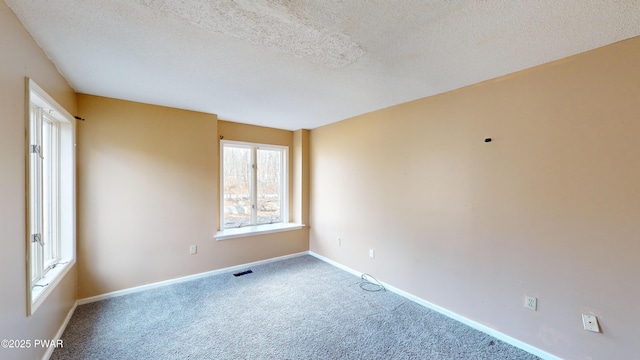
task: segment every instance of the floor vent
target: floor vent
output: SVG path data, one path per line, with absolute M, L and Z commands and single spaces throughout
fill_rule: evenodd
M 233 274 L 236 277 L 252 273 L 254 272 L 252 270 L 248 270 L 246 271 L 245 271 Z

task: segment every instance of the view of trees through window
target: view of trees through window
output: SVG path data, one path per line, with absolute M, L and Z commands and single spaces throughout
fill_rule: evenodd
M 224 227 L 228 228 L 259 224 L 265 224 L 281 222 L 283 159 L 283 150 L 278 148 L 263 148 L 255 146 L 225 144 L 223 148 L 223 187 L 224 209 Z M 256 166 L 255 171 L 252 165 L 255 159 Z
M 282 152 L 281 150 L 261 149 L 257 149 L 257 224 L 281 222 L 281 196 Z

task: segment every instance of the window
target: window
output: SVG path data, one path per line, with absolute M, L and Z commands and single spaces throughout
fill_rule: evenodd
M 29 280 L 28 285 L 28 313 L 32 314 L 73 264 L 75 256 L 75 191 L 74 120 L 69 114 L 39 87 L 32 80 L 28 80 L 29 95 L 28 144 L 27 150 L 28 164 L 28 234 L 27 239 Z
M 287 178 L 288 174 L 287 164 L 288 156 L 288 148 L 283 146 L 265 145 L 227 141 L 222 140 L 221 145 L 221 228 L 225 229 L 288 222 Z

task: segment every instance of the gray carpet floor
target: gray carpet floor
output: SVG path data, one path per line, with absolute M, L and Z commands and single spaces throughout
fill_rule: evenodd
M 62 336 L 64 347 L 56 349 L 51 359 L 315 359 L 537 359 L 539 358 L 388 291 L 368 292 L 360 288 L 361 279 L 311 256 L 304 256 L 253 267 L 251 274 L 235 277 L 231 273 L 218 275 L 78 306 Z

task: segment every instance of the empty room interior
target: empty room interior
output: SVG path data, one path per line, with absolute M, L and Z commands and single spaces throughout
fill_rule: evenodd
M 336 1 L 207 1 L 203 0 L 33 1 L 7 0 L 0 2 L 0 328 L 0 359 L 46 359 L 70 343 L 57 343 L 81 307 L 251 269 L 255 271 L 227 281 L 253 281 L 261 276 L 258 266 L 305 259 L 343 271 L 357 283 L 367 273 L 389 294 L 420 305 L 541 359 L 635 359 L 640 352 L 640 98 L 640 3 L 636 1 Z

